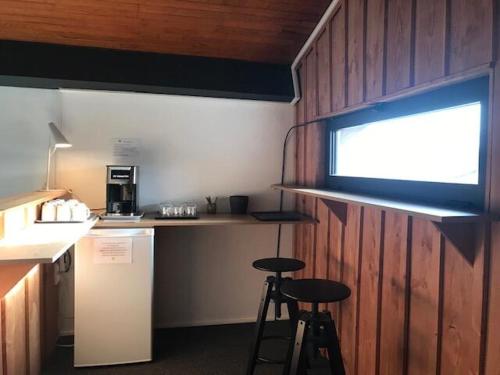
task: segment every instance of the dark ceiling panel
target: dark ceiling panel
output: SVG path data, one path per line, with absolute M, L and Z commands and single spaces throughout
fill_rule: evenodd
M 10 86 L 49 88 L 72 88 L 160 93 L 247 99 L 280 101 L 289 102 L 293 96 L 292 80 L 289 65 L 251 62 L 203 57 L 113 50 L 99 48 L 56 45 L 30 42 L 0 41 L 0 85 Z

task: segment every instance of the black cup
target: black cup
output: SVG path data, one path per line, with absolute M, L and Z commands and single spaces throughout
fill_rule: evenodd
M 234 214 L 245 214 L 247 213 L 248 203 L 249 197 L 247 196 L 234 195 L 229 197 L 230 201 L 230 205 L 231 213 Z

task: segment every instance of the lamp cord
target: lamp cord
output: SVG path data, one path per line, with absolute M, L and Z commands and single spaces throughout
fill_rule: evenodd
M 285 180 L 286 160 L 286 150 L 288 141 L 290 136 L 293 131 L 299 128 L 304 127 L 310 124 L 316 122 L 314 121 L 301 124 L 292 126 L 287 132 L 284 140 L 282 152 L 282 157 L 281 180 L 281 185 L 283 185 Z M 282 232 L 282 224 L 279 224 L 278 227 L 277 244 L 276 253 L 276 257 L 279 258 L 280 256 L 281 234 Z M 284 192 L 282 189 L 280 192 L 280 198 L 279 211 L 282 212 L 283 210 Z

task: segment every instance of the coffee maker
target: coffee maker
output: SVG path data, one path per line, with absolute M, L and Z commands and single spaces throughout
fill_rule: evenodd
M 100 217 L 107 219 L 116 219 L 137 218 L 143 215 L 137 211 L 137 166 L 123 166 L 109 165 L 107 169 L 106 202 L 106 214 Z

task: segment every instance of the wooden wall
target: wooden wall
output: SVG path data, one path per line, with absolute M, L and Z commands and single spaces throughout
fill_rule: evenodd
M 348 374 L 412 374 L 416 375 L 439 374 L 500 374 L 500 225 L 487 223 L 474 225 L 475 243 L 471 262 L 431 222 L 392 212 L 349 204 L 346 219 L 342 220 L 320 199 L 297 196 L 297 208 L 316 217 L 320 222 L 315 228 L 297 226 L 295 234 L 295 255 L 308 264 L 296 277 L 316 277 L 344 281 L 352 290 L 352 297 L 337 306 L 328 306 L 337 320 L 343 354 Z M 489 74 L 493 84 L 491 113 L 488 179 L 491 190 L 487 204 L 493 212 L 500 213 L 500 68 L 492 65 L 500 49 L 498 38 L 499 6 L 496 0 L 343 0 L 299 66 L 302 98 L 296 105 L 296 123 L 313 122 L 297 132 L 296 153 L 296 180 L 299 185 L 322 186 L 324 173 L 324 128 L 321 119 L 364 107 L 368 103 L 418 91 L 453 81 Z
M 12 264 L 0 264 L 0 375 L 36 375 L 41 373 L 42 363 L 46 362 L 54 350 L 58 336 L 57 312 L 58 308 L 58 287 L 54 284 L 55 264 L 14 263 Z M 0 199 L 0 239 L 15 236 L 20 232 L 33 223 L 40 213 L 41 207 L 44 202 L 60 197 L 71 198 L 66 190 L 52 190 L 48 192 L 34 192 Z
M 2 285 L 8 284 L 12 280 L 17 283 L 0 299 L 0 373 L 4 375 L 14 375 L 23 374 L 36 375 L 41 373 L 41 327 L 40 321 L 41 315 L 41 273 L 39 265 L 4 265 L 0 266 Z

